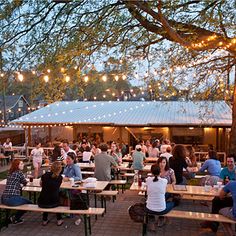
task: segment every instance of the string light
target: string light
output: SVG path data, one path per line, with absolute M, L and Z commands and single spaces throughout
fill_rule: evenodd
M 48 75 L 45 75 L 43 78 L 46 83 L 50 80 L 49 79 Z
M 20 73 L 18 73 L 18 79 L 21 83 L 24 79 L 24 76 Z
M 70 77 L 68 76 L 67 77 L 66 75 L 65 80 L 67 84 L 70 80 Z

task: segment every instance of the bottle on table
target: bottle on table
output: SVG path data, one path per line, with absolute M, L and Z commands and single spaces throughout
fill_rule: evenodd
M 134 185 L 138 185 L 138 177 L 139 179 L 138 174 L 138 170 L 135 170 L 134 181 Z

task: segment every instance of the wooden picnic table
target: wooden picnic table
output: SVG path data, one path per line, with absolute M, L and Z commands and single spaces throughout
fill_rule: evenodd
M 172 184 L 168 184 L 167 186 L 167 190 L 165 190 L 169 193 L 178 194 L 183 195 L 181 194 L 187 195 L 191 195 L 206 196 L 210 196 L 214 197 L 219 195 L 220 189 L 217 190 L 212 187 L 210 191 L 206 191 L 204 186 L 198 186 L 186 185 L 186 190 L 175 190 Z M 144 187 L 136 185 L 133 183 L 130 188 L 130 190 L 135 191 L 140 191 L 144 192 L 146 191 L 146 187 Z M 176 185 L 179 186 L 181 185 Z

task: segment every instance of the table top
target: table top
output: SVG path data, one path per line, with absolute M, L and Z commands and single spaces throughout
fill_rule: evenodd
M 220 190 L 216 190 L 213 188 L 212 187 L 210 191 L 205 191 L 205 187 L 203 186 L 196 186 L 186 185 L 186 191 L 184 190 L 174 190 L 173 186 L 172 184 L 168 184 L 167 187 L 167 192 L 177 194 L 193 195 L 210 196 L 218 196 Z M 136 185 L 133 183 L 130 188 L 130 190 L 137 191 L 146 191 L 146 187 L 144 187 Z
M 85 190 L 102 191 L 106 188 L 105 187 L 109 184 L 109 181 L 98 181 L 94 182 L 94 187 L 87 187 L 85 182 L 80 184 L 76 187 L 72 187 L 70 181 L 63 181 L 60 187 L 60 188 L 67 189 L 72 189 Z M 29 182 L 27 183 L 27 187 L 40 187 L 40 179 L 33 179 L 33 182 Z M 0 180 L 0 185 L 6 185 L 6 179 L 5 179 L 1 181 Z

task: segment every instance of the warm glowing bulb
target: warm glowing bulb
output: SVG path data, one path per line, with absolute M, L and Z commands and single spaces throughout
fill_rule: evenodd
M 49 77 L 46 75 L 45 74 L 44 78 L 43 78 L 46 83 L 49 81 Z
M 85 82 L 88 82 L 89 78 L 88 76 L 85 76 L 84 79 Z
M 115 77 L 116 82 L 117 81 L 119 80 L 119 76 L 117 74 Z
M 23 75 L 20 73 L 19 72 L 18 77 L 18 78 L 21 83 L 24 79 Z
M 36 73 L 36 71 L 33 70 L 32 73 L 34 76 Z
M 65 68 L 62 67 L 61 70 L 62 74 L 63 73 L 65 72 Z
M 70 77 L 68 76 L 67 77 L 66 75 L 65 80 L 67 83 L 70 81 Z
M 104 75 L 103 74 L 102 79 L 105 83 L 107 80 L 107 79 L 106 75 Z
M 49 69 L 47 69 L 47 72 L 50 73 L 52 71 Z
M 2 72 L 0 76 L 3 77 L 4 77 L 4 74 Z
M 127 78 L 126 75 L 122 75 L 122 79 L 125 80 Z

